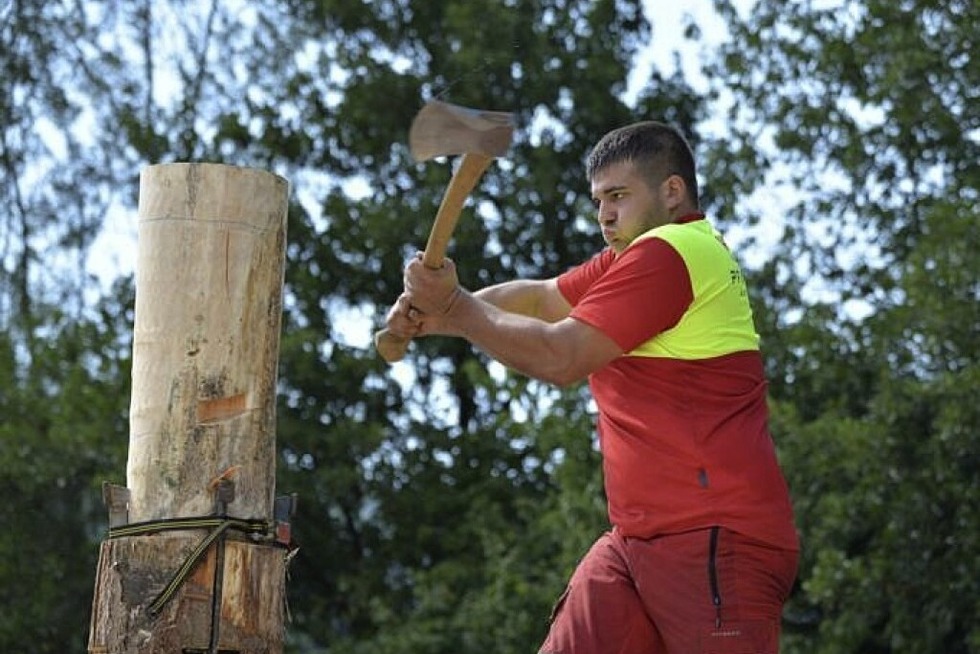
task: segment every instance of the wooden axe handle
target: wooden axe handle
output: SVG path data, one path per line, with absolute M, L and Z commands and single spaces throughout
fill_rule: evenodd
M 494 157 L 478 153 L 465 153 L 462 159 L 447 187 L 432 226 L 423 255 L 423 264 L 435 270 L 441 267 L 450 240 L 466 199 Z M 386 329 L 382 329 L 375 334 L 374 341 L 377 351 L 386 362 L 393 363 L 401 360 L 404 356 L 410 341 L 395 336 Z

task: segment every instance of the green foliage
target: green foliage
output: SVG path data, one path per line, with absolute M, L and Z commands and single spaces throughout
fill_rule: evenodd
M 843 0 L 835 5 L 760 0 L 745 14 L 718 0 L 733 39 L 707 62 L 708 91 L 696 93 L 682 74 L 653 72 L 628 106 L 622 98 L 628 73 L 650 31 L 637 1 L 455 0 L 446 2 L 285 0 L 257 3 L 89 2 L 0 3 L 0 167 L 0 333 L 0 483 L 7 494 L 0 550 L 0 651 L 83 652 L 97 545 L 105 529 L 98 484 L 124 475 L 132 284 L 101 291 L 81 269 L 104 216 L 135 207 L 137 171 L 148 163 L 181 160 L 216 161 L 275 170 L 292 181 L 280 374 L 278 487 L 300 495 L 295 531 L 301 549 L 290 567 L 290 653 L 530 651 L 543 637 L 550 608 L 578 559 L 607 524 L 588 396 L 583 387 L 559 392 L 492 366 L 460 341 L 432 338 L 413 344 L 406 362 L 392 370 L 374 355 L 369 337 L 400 290 L 402 262 L 422 246 L 450 172 L 450 161 L 412 162 L 404 142 L 412 116 L 429 97 L 516 113 L 520 130 L 511 153 L 487 172 L 450 245 L 465 285 L 476 287 L 517 276 L 552 275 L 593 253 L 600 243 L 580 165 L 589 146 L 604 131 L 637 117 L 669 119 L 686 130 L 702 161 L 706 209 L 724 226 L 758 225 L 781 236 L 749 274 L 771 382 L 774 434 L 794 497 L 804 547 L 798 586 L 787 612 L 783 652 L 980 652 L 980 565 L 977 374 L 980 297 L 976 218 L 980 199 L 978 69 L 970 59 L 980 21 L 976 2 Z M 720 107 L 726 128 L 701 131 Z
M 980 422 L 976 407 L 980 280 L 975 223 L 980 195 L 980 117 L 967 100 L 980 82 L 980 69 L 969 64 L 980 12 L 971 2 L 842 2 L 823 7 L 762 0 L 743 21 L 728 2 L 717 3 L 730 21 L 733 43 L 721 51 L 714 70 L 716 83 L 735 95 L 729 112 L 736 148 L 721 142 L 716 154 L 736 196 L 746 197 L 764 183 L 788 183 L 797 193 L 781 216 L 761 211 L 752 217 L 761 222 L 782 219 L 782 238 L 769 261 L 752 276 L 776 405 L 774 429 L 794 495 L 804 548 L 799 587 L 787 614 L 789 652 L 980 652 L 976 619 L 980 559 L 976 557 L 980 492 L 977 468 Z
M 794 493 L 798 520 L 805 537 L 801 590 L 787 612 L 792 651 L 812 652 L 919 651 L 968 652 L 979 635 L 974 621 L 980 582 L 975 574 L 980 533 L 978 525 L 980 474 L 973 463 L 980 444 L 976 428 L 980 416 L 972 400 L 978 379 L 975 369 L 926 383 L 894 379 L 876 395 L 870 415 L 859 420 L 829 414 L 804 423 L 791 408 L 781 406 L 775 413 L 774 428 Z
M 0 599 L 5 608 L 0 621 L 0 650 L 56 653 L 85 651 L 87 625 L 91 606 L 97 550 L 106 518 L 100 499 L 101 480 L 119 480 L 125 468 L 126 430 L 124 419 L 129 390 L 129 329 L 132 307 L 109 298 L 94 308 L 94 315 L 82 321 L 69 320 L 54 309 L 40 315 L 48 333 L 30 352 L 7 335 L 0 337 L 0 376 L 6 380 L 0 393 L 0 486 L 4 497 L 0 514 L 6 536 L 0 539 Z M 117 290 L 119 297 L 130 298 L 133 290 L 122 285 Z

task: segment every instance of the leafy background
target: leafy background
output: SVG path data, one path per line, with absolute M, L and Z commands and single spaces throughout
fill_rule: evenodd
M 0 651 L 85 652 L 97 551 L 106 527 L 99 486 L 125 474 L 134 285 L 128 273 L 106 280 L 92 272 L 92 258 L 118 256 L 100 244 L 113 217 L 133 215 L 141 167 L 169 161 L 215 161 L 272 170 L 292 182 L 280 371 L 278 488 L 301 496 L 295 534 L 302 547 L 291 567 L 289 653 L 532 652 L 544 634 L 549 608 L 578 557 L 606 523 L 589 400 L 583 387 L 560 391 L 505 372 L 459 342 L 428 338 L 394 374 L 364 343 L 399 290 L 401 264 L 423 241 L 449 172 L 448 165 L 414 165 L 403 142 L 412 116 L 428 98 L 516 112 L 522 129 L 508 159 L 490 169 L 451 246 L 465 285 L 476 287 L 513 277 L 552 275 L 595 251 L 598 240 L 580 164 L 590 144 L 607 129 L 643 116 L 671 121 L 689 133 L 702 165 L 706 209 L 744 258 L 768 365 L 775 441 L 792 490 L 804 547 L 799 580 L 784 616 L 783 651 L 793 653 L 980 653 L 980 404 L 978 396 L 980 149 L 979 5 L 971 0 L 714 1 L 730 39 L 708 44 L 697 21 L 662 25 L 635 0 L 265 0 L 247 3 L 230 0 L 4 0 L 0 2 L 0 490 Z M 627 94 L 639 51 L 658 33 L 682 31 L 702 65 L 696 81 L 685 68 L 653 69 Z

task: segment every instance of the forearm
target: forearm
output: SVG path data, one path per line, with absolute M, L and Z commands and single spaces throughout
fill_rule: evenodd
M 585 378 L 596 366 L 590 355 L 596 351 L 581 342 L 583 326 L 570 324 L 575 321 L 553 323 L 499 308 L 476 294 L 463 291 L 453 304 L 444 324 L 448 327 L 448 333 L 464 338 L 504 365 L 528 376 L 561 386 L 572 384 Z
M 570 309 L 558 290 L 556 281 L 552 279 L 546 280 L 514 280 L 487 287 L 473 293 L 475 297 L 504 311 L 540 319 L 549 322 L 554 322 L 567 316 Z
M 501 363 L 529 376 L 560 385 L 577 382 L 621 354 L 619 346 L 603 333 L 568 316 L 571 309 L 561 292 L 555 279 L 537 281 L 521 280 L 493 286 L 474 294 L 459 288 L 454 263 L 447 259 L 440 269 L 427 269 L 418 258 L 407 264 L 405 276 L 405 295 L 398 300 L 405 311 L 396 311 L 389 318 L 389 327 L 396 328 L 403 317 L 402 332 L 422 336 L 439 334 L 463 337 Z

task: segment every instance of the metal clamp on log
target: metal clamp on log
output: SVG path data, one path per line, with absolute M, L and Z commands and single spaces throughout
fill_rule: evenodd
M 129 506 L 131 494 L 129 489 L 124 486 L 115 485 L 108 482 L 103 482 L 102 489 L 103 500 L 108 512 L 108 517 L 109 527 L 112 528 L 123 526 L 129 523 Z
M 296 493 L 275 497 L 273 513 L 274 529 L 274 538 L 276 543 L 289 549 L 293 549 L 293 545 L 291 533 L 291 522 L 296 510 L 297 504 L 297 497 Z
M 209 639 L 209 652 L 218 652 L 218 645 L 220 638 L 221 610 L 224 581 L 225 553 L 227 530 L 222 530 L 215 538 L 215 561 L 211 601 L 211 621 Z M 233 466 L 212 481 L 209 487 L 214 493 L 215 516 L 227 517 L 228 505 L 235 500 L 235 485 L 231 477 L 238 468 Z
M 215 578 L 213 582 L 213 603 L 212 646 L 216 645 L 217 629 L 223 578 L 225 537 L 229 531 L 236 531 L 246 535 L 256 542 L 264 542 L 287 549 L 290 559 L 297 549 L 292 541 L 291 524 L 297 505 L 297 494 L 276 496 L 273 508 L 273 521 L 234 518 L 228 516 L 228 507 L 235 499 L 235 484 L 231 477 L 238 467 L 232 467 L 210 481 L 208 487 L 214 495 L 214 515 L 208 516 L 164 519 L 130 524 L 128 520 L 130 492 L 127 487 L 103 483 L 103 497 L 109 512 L 108 539 L 147 535 L 165 531 L 209 529 L 209 533 L 188 556 L 163 590 L 147 607 L 147 612 L 154 617 L 158 615 L 212 546 L 216 547 Z

